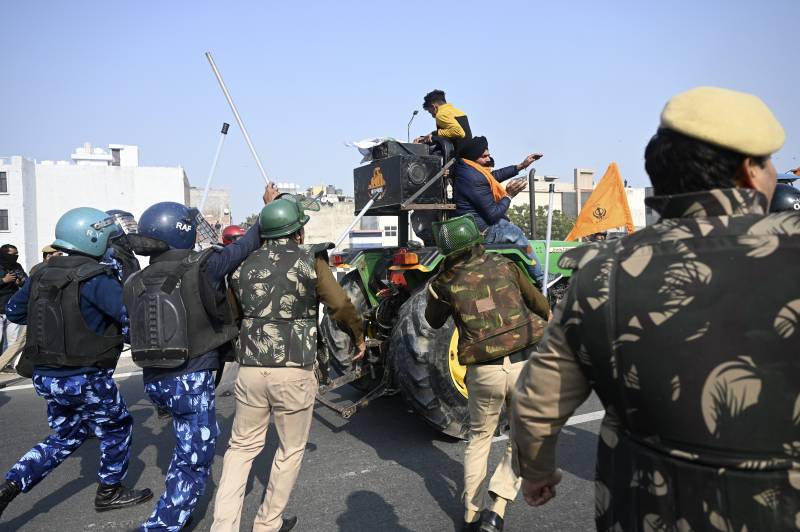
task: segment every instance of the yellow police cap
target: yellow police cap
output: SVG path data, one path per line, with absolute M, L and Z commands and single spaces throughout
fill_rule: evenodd
M 770 155 L 780 149 L 786 139 L 784 129 L 764 102 L 756 96 L 741 92 L 715 87 L 698 87 L 676 95 L 670 99 L 661 113 L 661 127 L 676 131 L 685 135 L 747 155 L 758 156 Z
M 41 250 L 42 253 L 54 253 L 59 251 L 51 245 L 45 245 Z

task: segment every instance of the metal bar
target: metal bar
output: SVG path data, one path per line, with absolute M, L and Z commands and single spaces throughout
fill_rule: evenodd
M 346 229 L 334 244 L 334 249 L 338 247 L 341 243 L 349 234 L 352 229 L 361 219 L 378 198 L 382 192 L 376 191 L 373 195 L 369 201 L 362 209 L 350 225 Z
M 554 183 L 550 183 L 548 193 L 548 208 L 547 219 L 546 238 L 544 264 L 544 279 L 542 292 L 545 297 L 547 296 L 550 259 L 552 224 L 554 192 L 555 187 Z
M 199 205 L 199 210 L 202 215 L 208 195 L 213 177 L 215 173 L 218 162 L 224 143 L 228 131 L 229 125 L 228 123 L 223 123 L 221 134 L 218 144 L 207 179 L 205 187 L 201 201 Z
M 331 380 L 329 384 L 319 386 L 318 390 L 320 394 L 325 394 L 344 386 L 360 378 L 365 374 L 362 367 L 358 366 L 352 371 L 347 373 L 342 376 L 335 379 Z
M 401 209 L 408 209 L 408 206 L 411 204 L 435 182 L 440 178 L 449 167 L 453 165 L 456 159 L 454 157 L 444 165 L 433 177 L 414 194 L 407 200 L 401 204 Z
M 456 210 L 456 205 L 452 203 L 446 203 L 424 204 L 419 204 L 415 203 L 407 206 L 409 210 Z
M 265 182 L 269 186 L 270 181 L 252 142 L 244 124 L 241 118 L 230 94 L 218 69 L 210 52 L 206 52 L 205 55 L 226 98 L 252 155 Z
M 531 240 L 536 240 L 536 229 L 535 222 L 536 218 L 535 183 L 535 176 L 536 170 L 532 167 L 528 174 L 529 182 L 529 211 L 531 228 L 530 237 Z

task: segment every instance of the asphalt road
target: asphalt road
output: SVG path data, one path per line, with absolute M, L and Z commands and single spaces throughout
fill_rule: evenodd
M 382 398 L 347 421 L 317 404 L 303 468 L 286 512 L 300 516 L 296 531 L 373 531 L 388 532 L 457 530 L 461 519 L 462 459 L 466 443 L 441 436 L 410 412 L 398 396 Z M 99 514 L 93 510 L 99 442 L 90 440 L 28 494 L 22 494 L 10 504 L 0 519 L 0 531 L 40 531 L 129 530 L 144 520 L 152 509 L 151 504 Z M 556 499 L 541 509 L 529 508 L 520 498 L 509 507 L 506 518 L 506 531 L 583 531 L 593 529 L 593 475 L 599 419 L 600 404 L 594 396 L 578 411 L 572 425 L 564 429 L 557 455 L 565 474 Z M 143 391 L 139 374 L 118 378 L 120 388 L 134 418 L 133 449 L 127 482 L 160 494 L 174 441 L 169 421 L 159 420 Z M 0 390 L 1 471 L 6 471 L 25 451 L 48 434 L 44 402 L 28 387 Z M 234 398 L 218 396 L 217 413 L 221 431 L 212 479 L 193 515 L 191 530 L 208 531 L 212 521 L 214 492 L 221 470 L 233 415 Z M 264 493 L 273 453 L 277 445 L 274 431 L 270 431 L 264 453 L 254 462 L 242 517 L 242 530 L 248 532 Z M 493 445 L 490 464 L 497 464 L 506 442 L 499 438 Z M 125 373 L 125 368 L 118 368 L 118 375 Z

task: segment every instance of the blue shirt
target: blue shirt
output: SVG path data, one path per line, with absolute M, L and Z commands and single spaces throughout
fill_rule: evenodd
M 459 159 L 453 167 L 454 183 L 454 199 L 456 206 L 455 216 L 470 214 L 474 216 L 479 230 L 483 232 L 488 226 L 493 225 L 501 219 L 506 218 L 506 213 L 512 200 L 507 197 L 497 201 L 493 198 L 491 187 L 485 176 Z M 519 173 L 515 165 L 501 168 L 492 172 L 493 175 L 500 183 L 515 176 Z
M 203 271 L 213 288 L 219 288 L 229 274 L 235 271 L 248 255 L 260 247 L 259 225 L 256 223 L 239 239 L 209 256 L 205 263 Z M 166 378 L 170 378 L 194 372 L 219 369 L 219 353 L 216 349 L 208 353 L 189 359 L 183 364 L 175 368 L 143 368 L 143 381 L 147 383 Z
M 99 334 L 104 334 L 111 325 L 115 323 L 122 329 L 128 325 L 128 319 L 127 312 L 124 306 L 122 294 L 122 285 L 114 275 L 109 273 L 97 275 L 80 284 L 80 309 L 81 315 L 88 328 Z M 6 315 L 9 320 L 18 324 L 26 325 L 31 282 L 29 278 L 18 291 L 11 297 L 5 308 Z M 34 371 L 40 374 L 51 376 L 65 376 L 90 372 L 99 370 L 95 367 L 74 367 L 52 368 L 40 366 L 36 366 Z

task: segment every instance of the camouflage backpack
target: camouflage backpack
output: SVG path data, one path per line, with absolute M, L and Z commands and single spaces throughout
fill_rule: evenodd
M 460 364 L 471 364 L 493 360 L 513 353 L 535 344 L 542 338 L 547 322 L 535 314 L 526 306 L 519 287 L 510 268 L 517 268 L 511 261 L 498 255 L 484 253 L 482 248 L 477 248 L 469 257 L 445 270 L 436 279 L 436 289 L 452 305 L 454 320 L 459 332 L 458 350 Z

